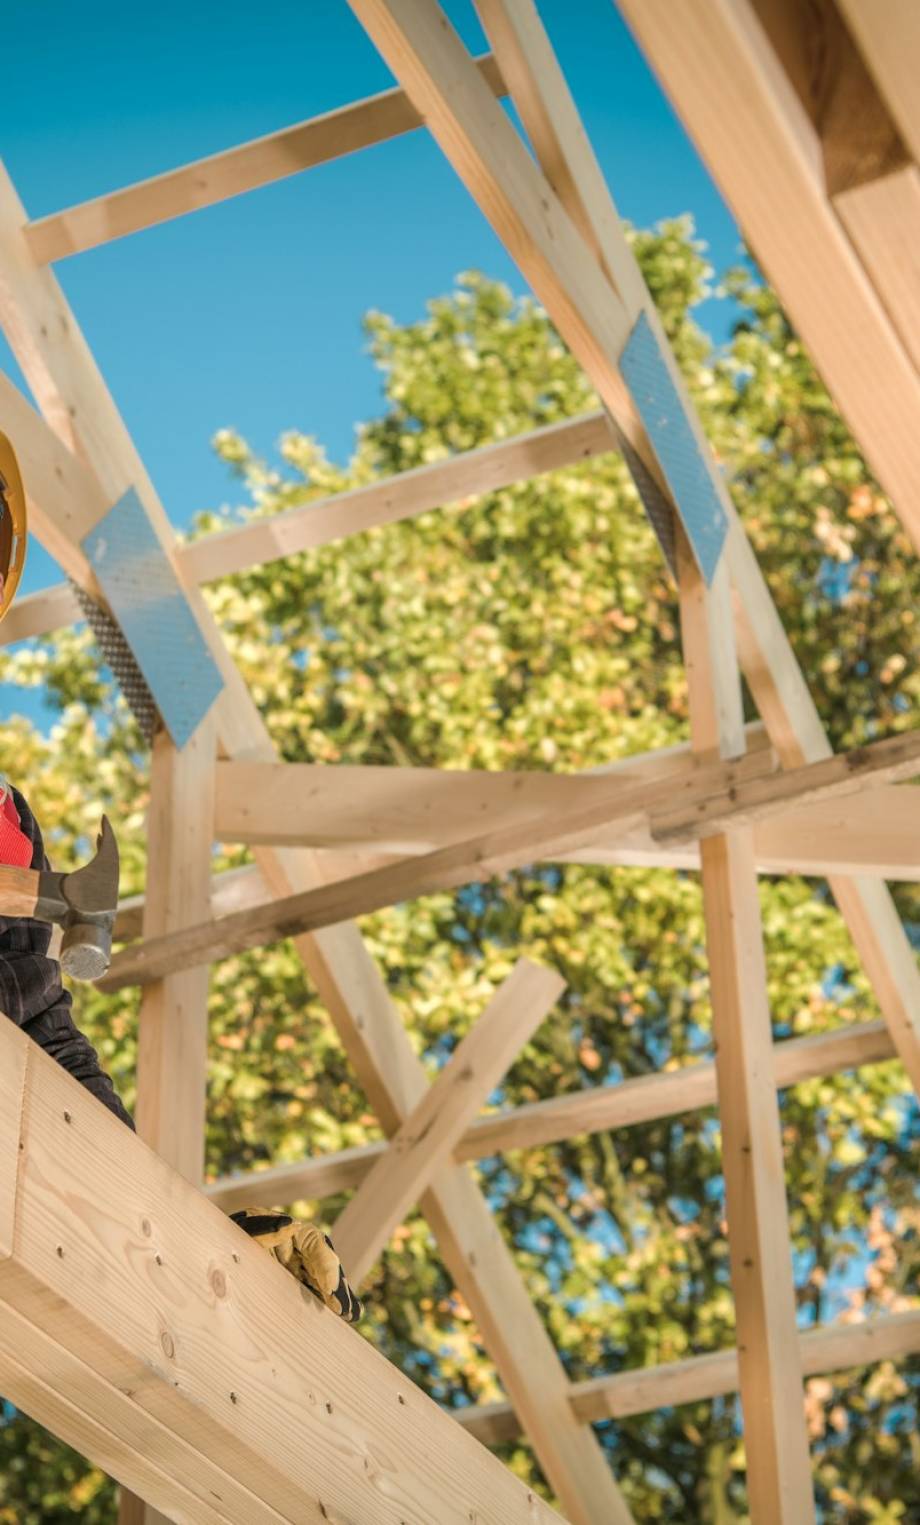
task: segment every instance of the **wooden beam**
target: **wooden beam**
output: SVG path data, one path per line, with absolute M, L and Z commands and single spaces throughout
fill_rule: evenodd
M 572 1384 L 572 1408 L 584 1424 L 625 1418 L 662 1408 L 702 1401 L 736 1392 L 739 1386 L 737 1350 L 726 1350 L 678 1361 L 589 1379 Z M 839 1323 L 801 1331 L 798 1336 L 803 1375 L 818 1375 L 905 1357 L 920 1352 L 920 1312 L 912 1310 L 900 1313 L 875 1315 L 859 1323 Z M 484 1444 L 493 1446 L 513 1441 L 519 1433 L 517 1419 L 509 1403 L 494 1403 L 449 1411 L 461 1426 Z
M 457 1161 L 473 1161 L 511 1150 L 537 1148 L 583 1135 L 606 1132 L 713 1106 L 717 1100 L 715 1064 L 702 1061 L 677 1070 L 636 1077 L 611 1085 L 597 1086 L 480 1117 L 471 1124 L 454 1149 Z M 265 1202 L 288 1204 L 302 1199 L 317 1200 L 359 1186 L 389 1146 L 382 1141 L 265 1169 L 222 1177 L 204 1187 L 207 1195 L 228 1211 Z M 773 1050 L 775 1085 L 781 1089 L 808 1079 L 890 1059 L 896 1052 L 883 1022 L 875 1021 L 781 1042 Z
M 420 854 L 468 837 L 485 818 L 500 818 L 507 824 L 566 802 L 577 792 L 578 775 L 337 765 L 238 763 L 218 763 L 215 837 L 221 841 L 341 849 L 386 856 Z M 765 821 L 755 821 L 755 855 L 759 873 L 856 874 L 906 881 L 920 880 L 920 788 L 879 784 L 861 792 L 857 811 L 842 797 L 820 799 Z M 560 855 L 557 861 L 583 864 L 699 868 L 697 845 L 639 827 L 628 836 L 601 828 L 594 842 Z M 675 779 L 695 767 L 685 749 L 626 758 L 609 770 L 627 783 L 654 776 L 647 768 L 672 766 Z
M 501 820 L 505 825 L 605 798 L 610 783 L 653 786 L 665 780 L 679 789 L 693 788 L 700 768 L 686 742 L 623 758 L 577 774 L 550 774 L 539 771 L 499 771 L 227 761 L 217 765 L 214 836 L 220 841 L 261 845 L 303 845 L 405 853 L 427 851 L 469 836 L 486 821 Z M 764 728 L 754 725 L 746 729 L 747 744 L 754 757 L 745 769 L 768 770 L 774 765 Z
M 177 556 L 187 575 L 200 584 L 382 526 L 410 519 L 437 508 L 466 501 L 547 472 L 616 450 L 606 414 L 591 413 L 558 423 L 306 503 L 269 518 L 256 518 L 241 526 L 207 535 L 182 547 Z
M 752 833 L 744 826 L 703 838 L 700 850 L 732 1288 L 735 1308 L 748 1496 L 753 1525 L 805 1525 L 816 1518 L 796 1326 L 796 1310 L 778 1103 L 774 1086 L 763 1084 L 773 1067 L 773 1040 Z M 735 671 L 735 716 L 729 712 L 728 668 L 724 656 L 716 669 L 710 653 L 720 644 L 735 658 L 730 611 L 717 586 L 707 589 L 683 533 L 677 533 L 681 626 L 686 660 L 692 740 L 701 755 L 735 747 L 741 712 L 740 672 Z
M 402 135 L 424 125 L 402 90 L 393 89 L 331 111 L 28 223 L 24 232 L 36 263 L 46 264 L 204 208 L 370 146 Z M 506 93 L 495 61 L 486 56 L 476 61 L 488 89 L 499 97 Z
M 513 1394 L 540 1463 L 575 1523 L 603 1518 L 621 1525 L 629 1519 L 597 1442 L 577 1425 L 567 1408 L 567 1378 L 512 1259 L 497 1234 L 493 1217 L 474 1183 L 462 1175 L 439 1179 L 422 1204 L 442 1247 L 447 1268 L 462 1289 L 507 1390 Z M 111 502 L 132 485 L 148 508 L 170 554 L 175 557 L 175 539 L 144 468 L 51 271 L 37 268 L 21 234 L 24 214 L 11 185 L 0 176 L 0 317 L 31 387 L 59 436 L 88 457 Z M 354 926 L 341 926 L 314 937 L 302 937 L 296 942 L 368 1093 L 377 1096 L 385 1116 L 402 1119 L 402 1103 L 425 1079 L 379 974 Z M 228 686 L 217 708 L 221 743 L 229 755 L 273 758 L 275 749 L 248 692 L 226 653 L 210 612 L 200 598 L 193 604 Z M 289 849 L 258 854 L 260 866 L 275 895 L 319 884 L 324 866 L 311 855 Z M 539 1404 L 528 1394 L 542 1393 Z M 385 1031 L 385 1045 L 375 1041 Z
M 82 619 L 82 613 L 72 588 L 66 583 L 62 583 L 18 599 L 0 626 L 0 645 L 9 645 L 17 641 L 47 634 Z
M 679 0 L 680 23 L 676 23 L 674 0 L 617 0 L 622 11 L 752 245 L 756 255 L 883 487 L 890 495 L 914 541 L 920 546 L 920 377 L 826 196 L 821 140 L 769 40 L 750 0 Z M 869 6 L 873 31 L 883 32 L 875 7 Z
M 761 820 L 789 809 L 801 797 L 816 801 L 858 788 L 875 777 L 906 775 L 916 770 L 920 736 L 895 737 L 835 758 L 777 775 L 771 785 L 749 776 L 764 769 L 761 757 L 701 768 L 681 786 L 672 780 L 628 786 L 615 779 L 580 779 L 583 795 L 555 809 L 418 856 L 405 857 L 357 876 L 283 898 L 254 910 L 203 923 L 117 952 L 99 988 L 113 990 L 159 977 L 167 969 L 187 968 L 305 931 L 341 922 L 407 900 L 491 878 L 531 862 L 556 859 L 593 841 L 601 830 L 620 830 L 627 835 L 648 825 L 654 837 L 660 819 L 662 833 L 681 839 L 709 835 L 753 814 Z M 704 803 L 712 795 L 718 802 L 710 812 Z M 675 809 L 671 801 L 683 792 L 684 797 Z
M 654 808 L 650 814 L 651 833 L 659 841 L 701 839 L 720 833 L 726 827 L 750 826 L 780 811 L 788 800 L 799 808 L 844 797 L 882 782 L 893 782 L 915 776 L 920 768 L 920 732 L 902 732 L 833 757 L 764 779 L 752 779 L 742 785 L 730 786 L 688 806 L 682 802 L 671 808 Z
M 833 199 L 834 207 L 888 313 L 914 366 L 920 371 L 920 261 L 917 253 L 920 242 L 920 171 L 913 163 L 884 177 L 836 195 Z
M 410 1514 L 437 1521 L 549 1521 L 558 1517 L 347 1326 L 331 1314 L 9 1022 L 0 1028 L 0 1074 L 14 1073 L 26 1055 L 25 1088 L 14 1101 L 4 1083 L 0 1129 L 18 1134 L 21 1145 L 2 1156 L 3 1196 L 15 1195 L 16 1221 L 11 1255 L 0 1266 L 0 1382 L 8 1376 L 36 1419 L 59 1427 L 130 1486 L 159 1489 L 158 1504 L 190 1521 L 271 1522 L 330 1519 L 396 1525 Z
M 838 5 L 874 79 L 915 161 L 920 161 L 920 103 L 917 96 L 916 82 L 920 61 L 920 16 L 912 0 L 837 0 Z
M 400 1126 L 336 1222 L 331 1234 L 351 1282 L 360 1286 L 390 1238 L 441 1169 L 449 1163 L 455 1145 L 564 990 L 565 981 L 553 971 L 522 959 L 495 995 L 481 1018 L 458 1046 L 435 1080 Z

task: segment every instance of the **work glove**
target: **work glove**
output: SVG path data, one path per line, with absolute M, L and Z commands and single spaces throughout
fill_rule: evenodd
M 258 1209 L 233 1212 L 230 1218 L 264 1248 L 287 1270 L 313 1293 L 332 1311 L 350 1323 L 356 1323 L 362 1315 L 362 1304 L 349 1285 L 330 1239 L 318 1226 L 310 1222 L 294 1220 L 287 1214 Z

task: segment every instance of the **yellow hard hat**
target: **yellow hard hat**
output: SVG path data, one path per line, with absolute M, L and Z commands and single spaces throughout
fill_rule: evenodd
M 26 553 L 26 500 L 22 481 L 13 447 L 7 437 L 0 431 L 0 621 L 4 616 L 12 603 L 20 580 Z

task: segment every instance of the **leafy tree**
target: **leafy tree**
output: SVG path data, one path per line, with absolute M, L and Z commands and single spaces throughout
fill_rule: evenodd
M 571 771 L 677 741 L 688 732 L 674 593 L 623 464 L 613 455 L 250 572 L 212 588 L 208 598 L 286 760 Z M 740 313 L 731 343 L 716 351 L 693 317 L 712 277 L 688 219 L 635 235 L 635 246 L 835 746 L 911 726 L 920 687 L 920 577 L 908 543 L 771 293 L 748 267 L 729 274 L 722 289 Z M 690 1063 L 709 1054 L 711 1026 L 700 886 L 689 872 L 542 866 L 366 917 L 361 926 L 416 1047 L 434 1071 L 523 952 L 558 966 L 569 984 L 559 1009 L 524 1050 L 501 1090 L 506 1106 Z M 711 1110 L 483 1161 L 480 1179 L 573 1379 L 719 1349 L 734 1341 L 717 1120 Z M 233 513 L 264 515 L 590 409 L 596 400 L 540 308 L 479 275 L 466 275 L 416 323 L 401 327 L 379 313 L 366 319 L 370 351 L 386 382 L 387 411 L 362 429 L 348 467 L 334 465 L 310 436 L 287 433 L 273 464 L 228 430 L 216 442 L 252 505 Z M 920 1257 L 920 1210 L 910 1168 L 919 1123 L 899 1064 L 799 1084 L 782 1095 L 783 1133 L 801 1324 L 912 1306 Z M 212 974 L 208 1169 L 216 1174 L 364 1143 L 380 1135 L 325 1013 L 288 944 L 222 963 Z M 128 892 L 142 885 L 147 774 L 134 728 L 82 631 L 3 659 L 2 674 L 45 685 L 61 712 L 49 739 L 19 721 L 0 738 L 0 766 L 28 782 L 62 862 L 76 852 L 104 806 L 120 824 Z M 916 1361 L 809 1380 L 807 1403 L 822 1520 L 861 1525 L 919 1518 Z M 739 1525 L 747 1519 L 738 1402 L 728 1397 L 599 1427 L 637 1520 Z M 366 1335 L 436 1398 L 452 1405 L 496 1399 L 502 1389 L 469 1312 L 447 1277 L 424 1221 L 412 1217 L 371 1277 Z M 869 1020 L 878 1009 L 825 885 L 792 877 L 760 885 L 776 1038 Z M 112 1490 L 20 1417 L 1 1427 L 0 1520 L 112 1519 Z M 82 990 L 78 1010 L 131 1101 L 137 998 Z M 545 1486 L 524 1441 L 504 1447 L 504 1460 L 539 1488 Z M 899 904 L 911 932 L 920 928 L 917 887 L 900 887 Z M 195 532 L 217 530 L 226 516 L 203 514 Z M 330 1221 L 343 1201 L 321 1204 Z

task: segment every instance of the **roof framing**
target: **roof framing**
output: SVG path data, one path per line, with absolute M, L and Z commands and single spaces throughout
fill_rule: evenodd
M 346 1211 L 340 1232 L 363 1270 L 417 1195 L 500 1373 L 511 1402 L 467 1417 L 468 1428 L 493 1442 L 524 1430 L 572 1521 L 626 1523 L 630 1516 L 588 1423 L 741 1387 L 753 1518 L 759 1524 L 812 1518 L 805 1432 L 796 1406 L 803 1373 L 918 1349 L 917 1314 L 796 1335 L 778 1137 L 775 1085 L 897 1055 L 920 1088 L 920 972 L 883 880 L 918 873 L 916 788 L 890 782 L 917 772 L 917 746 L 902 736 L 835 758 L 723 481 L 710 466 L 730 526 L 724 559 L 710 592 L 680 545 L 682 623 L 691 690 L 693 746 L 626 762 L 600 776 L 441 775 L 418 769 L 395 781 L 383 770 L 316 769 L 278 764 L 264 726 L 200 593 L 199 584 L 625 447 L 677 512 L 619 371 L 620 350 L 638 314 L 661 327 L 532 0 L 476 0 L 495 55 L 472 60 L 433 0 L 349 0 L 399 79 L 399 88 L 32 223 L 0 172 L 0 317 L 41 413 L 0 377 L 0 423 L 17 439 L 37 534 L 71 578 L 103 602 L 79 543 L 129 486 L 138 490 L 227 684 L 210 722 L 181 755 L 163 736 L 156 741 L 150 875 L 145 902 L 123 906 L 118 929 L 144 938 L 118 955 L 107 986 L 143 980 L 140 1117 L 143 1134 L 193 1182 L 200 1182 L 207 960 L 291 933 L 390 1143 L 212 1184 L 207 1193 L 226 1208 L 271 1190 L 319 1196 L 356 1185 L 378 1212 Z M 180 546 L 47 262 L 163 221 L 425 123 L 499 234 L 600 394 L 603 410 Z M 822 0 L 807 9 L 782 0 L 680 0 L 680 26 L 671 0 L 620 0 L 623 9 L 705 155 L 881 481 L 919 544 L 920 431 L 915 250 L 920 222 L 920 120 L 914 107 L 920 24 L 909 0 Z M 703 872 L 718 1045 L 717 1062 L 473 1120 L 478 1095 L 428 1081 L 356 927 L 343 917 L 540 858 L 700 867 Z M 186 1417 L 184 1394 L 148 1381 L 139 1405 L 118 1387 L 149 1341 L 136 1296 L 126 1290 L 122 1344 L 98 1337 L 108 1244 L 93 1228 L 104 1206 L 115 1223 L 125 1214 L 122 1173 L 154 1201 L 179 1281 L 195 1273 L 185 1239 L 208 1223 L 209 1244 L 229 1244 L 230 1227 L 138 1143 L 106 1180 L 94 1165 L 110 1121 L 1 1027 L 0 1131 L 9 1168 L 0 1172 L 0 1367 L 8 1393 L 159 1506 L 205 1521 L 302 1519 L 310 1486 L 248 1403 Z M 571 1385 L 465 1161 L 712 1104 L 720 1094 L 740 1356 L 734 1351 Z M 826 873 L 879 999 L 885 1023 L 771 1046 L 756 890 L 756 871 Z M 560 986 L 547 972 L 518 970 L 457 1059 L 494 1084 Z M 458 1433 L 416 1394 L 410 1411 L 472 1489 L 488 1478 L 482 1520 L 551 1517 L 475 1447 L 460 1458 Z M 53 629 L 79 612 L 65 584 L 23 601 L 4 627 L 4 642 Z M 32 1226 L 47 1223 L 96 1271 L 48 1303 L 59 1278 Z M 815 99 L 802 90 L 814 25 L 831 37 L 841 68 Z M 256 867 L 209 880 L 211 836 L 255 844 Z M 362 1390 L 360 1424 L 368 1425 L 396 1377 L 380 1362 Z M 240 1272 L 240 1309 L 250 1319 L 268 1267 L 251 1254 Z M 71 1142 L 93 1194 L 73 1197 L 68 1152 L 56 1137 L 78 1120 Z M 767 735 L 741 725 L 739 663 L 762 715 Z M 191 1044 L 189 1092 L 170 1101 L 163 1078 Z M 537 161 L 496 102 L 508 84 Z M 358 772 L 368 797 L 363 821 L 340 810 Z M 355 1493 L 350 1518 L 381 1520 L 380 1501 Z M 456 1496 L 445 1492 L 421 1506 L 447 1521 Z M 280 823 L 270 787 L 295 800 Z M 256 775 L 266 804 L 242 810 Z M 197 825 L 192 879 L 184 867 L 191 826 Z M 227 1334 L 212 1306 L 203 1326 Z M 351 1345 L 341 1367 L 359 1381 Z M 834 800 L 854 794 L 845 823 Z M 214 1372 L 227 1354 L 208 1346 Z

